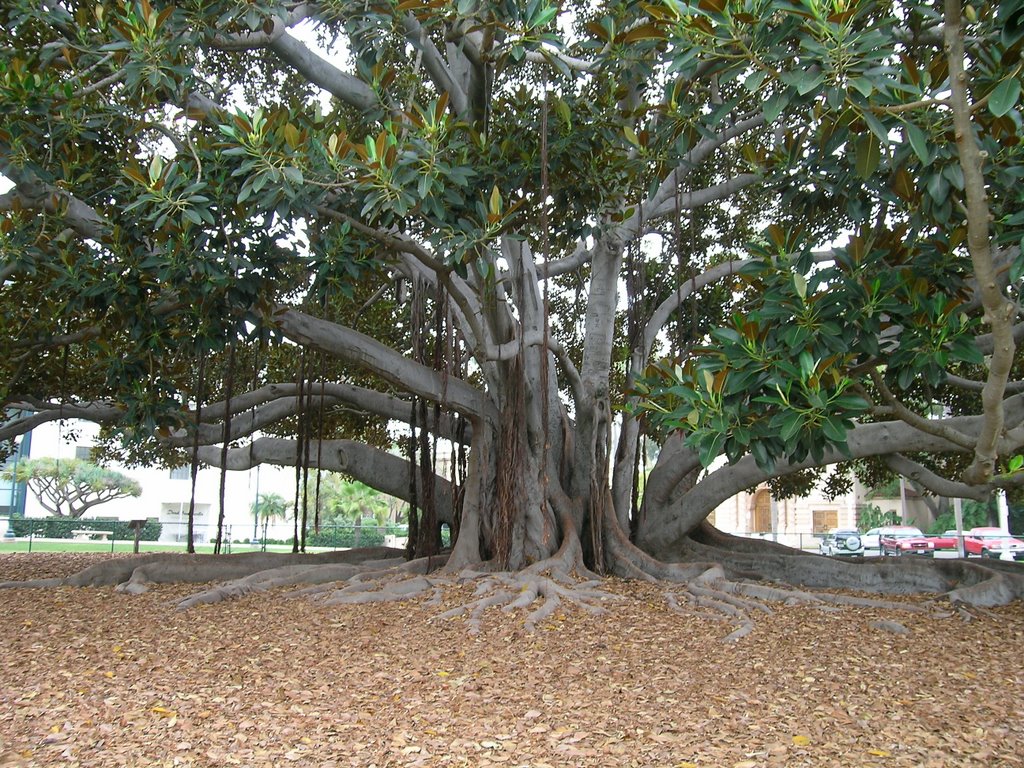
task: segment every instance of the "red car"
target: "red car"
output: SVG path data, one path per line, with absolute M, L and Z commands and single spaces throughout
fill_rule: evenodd
M 942 535 L 933 535 L 929 537 L 932 541 L 936 550 L 956 550 L 958 547 L 958 535 L 956 529 L 952 530 L 946 530 Z
M 915 555 L 929 557 L 934 557 L 935 546 L 933 542 L 926 537 L 920 529 L 910 526 L 888 526 L 881 529 L 880 534 L 880 552 L 882 556 L 892 556 Z
M 1011 536 L 1010 532 L 994 527 L 976 527 L 965 533 L 965 549 L 967 554 L 998 559 L 1024 560 L 1024 542 Z

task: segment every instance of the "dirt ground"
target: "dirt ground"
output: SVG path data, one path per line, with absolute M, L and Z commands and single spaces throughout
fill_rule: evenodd
M 759 618 L 754 632 L 732 644 L 721 642 L 731 624 L 673 614 L 656 585 L 609 581 L 608 590 L 627 596 L 600 618 L 572 609 L 526 633 L 522 614 L 494 611 L 474 637 L 461 619 L 433 622 L 430 617 L 468 597 L 472 587 L 450 589 L 441 608 L 417 603 L 334 607 L 273 593 L 178 612 L 172 601 L 198 590 L 195 586 L 160 586 L 141 596 L 120 595 L 111 588 L 0 590 L 0 766 L 319 766 L 523 766 L 617 766 L 754 768 L 761 766 L 1015 766 L 1024 762 L 1024 605 L 1016 604 L 975 620 L 925 618 L 910 612 L 782 606 Z M 0 554 L 0 581 L 68 574 L 106 555 Z M 869 626 L 879 620 L 900 622 L 908 635 Z

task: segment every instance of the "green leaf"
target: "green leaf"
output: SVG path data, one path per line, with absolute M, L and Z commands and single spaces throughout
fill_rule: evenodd
M 807 280 L 805 276 L 798 272 L 794 272 L 793 277 L 794 287 L 798 296 L 802 299 L 806 299 L 807 289 Z
M 870 97 L 874 89 L 873 84 L 867 79 L 859 77 L 849 79 L 849 84 L 859 92 L 866 98 Z
M 778 93 L 774 94 L 764 103 L 762 108 L 765 119 L 768 124 L 775 122 L 789 103 L 790 99 L 790 93 L 785 90 Z
M 808 380 L 814 372 L 815 368 L 815 365 L 813 357 L 809 351 L 805 350 L 799 354 L 799 360 L 802 377 L 804 380 Z
M 699 451 L 699 459 L 704 467 L 708 467 L 719 455 L 723 444 L 725 440 L 725 435 L 720 433 L 714 433 L 707 439 L 702 440 Z
M 1020 82 L 1014 77 L 1008 77 L 998 84 L 989 94 L 988 108 L 995 117 L 1001 117 L 1007 114 L 1017 103 L 1021 90 Z
M 155 184 L 159 179 L 162 173 L 163 167 L 163 163 L 162 158 L 158 155 L 154 155 L 148 168 L 148 172 L 151 185 Z
M 835 418 L 829 417 L 822 422 L 822 429 L 823 433 L 827 439 L 835 443 L 841 443 L 846 441 L 846 430 L 840 420 Z
M 928 148 L 927 141 L 924 133 L 919 127 L 912 123 L 907 123 L 903 126 L 912 149 L 923 165 L 929 165 L 930 155 Z
M 862 179 L 866 180 L 870 178 L 877 169 L 881 159 L 880 142 L 873 132 L 868 132 L 861 135 L 856 141 L 854 146 L 856 174 Z
M 796 85 L 797 90 L 800 95 L 805 95 L 817 89 L 822 83 L 825 77 L 824 72 L 811 70 L 803 73 Z
M 804 422 L 803 418 L 799 413 L 791 412 L 785 416 L 779 435 L 782 440 L 788 443 L 799 433 L 803 426 Z
M 1010 472 L 1016 472 L 1020 470 L 1024 465 L 1024 455 L 1017 454 L 1011 458 L 1008 464 L 1008 468 Z
M 744 81 L 744 86 L 748 91 L 753 92 L 757 91 L 764 81 L 767 75 L 767 72 L 763 70 L 758 70 L 748 76 Z
M 888 145 L 889 141 L 889 132 L 885 125 L 876 117 L 870 112 L 864 112 L 863 117 L 869 128 L 878 139 L 880 143 Z

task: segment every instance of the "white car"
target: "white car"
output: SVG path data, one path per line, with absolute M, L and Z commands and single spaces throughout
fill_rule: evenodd
M 860 533 L 854 529 L 846 529 L 838 528 L 829 532 L 819 544 L 819 551 L 822 555 L 842 557 L 859 556 L 864 555 L 864 547 Z
M 880 549 L 880 536 L 881 528 L 876 528 L 868 529 L 861 537 L 864 550 L 872 549 L 876 550 Z

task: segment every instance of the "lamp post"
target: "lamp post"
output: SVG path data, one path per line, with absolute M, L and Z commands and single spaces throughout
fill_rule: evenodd
M 259 464 L 256 468 L 255 499 L 254 527 L 254 531 L 252 539 L 254 541 L 258 540 L 259 508 Z
M 24 441 L 20 441 L 15 448 L 10 490 L 10 496 L 9 517 L 13 517 L 17 511 L 18 497 L 17 490 L 18 486 L 17 473 L 18 465 Z

